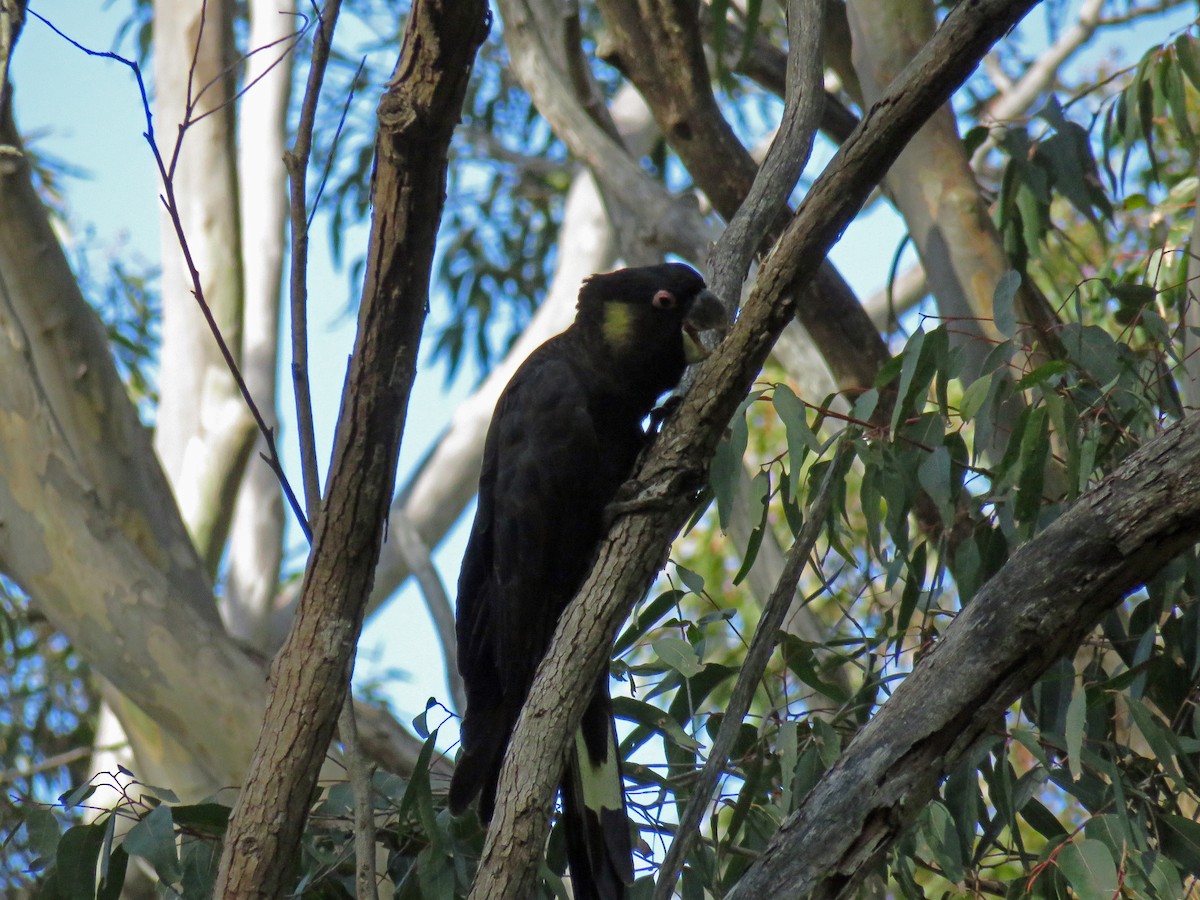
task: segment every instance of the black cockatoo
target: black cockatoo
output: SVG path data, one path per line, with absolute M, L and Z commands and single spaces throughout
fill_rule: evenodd
M 456 614 L 458 661 L 468 700 L 461 728 L 461 749 L 448 796 L 451 810 L 458 814 L 480 793 L 479 814 L 484 823 L 491 819 L 503 756 L 536 669 L 545 654 L 560 615 L 584 581 L 606 528 L 605 510 L 629 475 L 647 437 L 642 424 L 662 394 L 677 385 L 687 365 L 705 355 L 698 333 L 725 324 L 725 311 L 697 272 L 684 264 L 670 263 L 591 276 L 580 290 L 574 325 L 536 349 L 514 375 L 498 402 L 486 439 L 476 515 L 461 570 Z M 566 764 L 561 799 L 574 896 L 580 900 L 620 898 L 633 880 L 632 852 L 606 672 L 598 681 Z

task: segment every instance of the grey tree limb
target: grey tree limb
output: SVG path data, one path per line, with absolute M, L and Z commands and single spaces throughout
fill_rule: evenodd
M 457 651 L 454 610 L 441 578 L 434 564 L 430 550 L 423 542 L 417 529 L 402 511 L 393 511 L 389 519 L 390 536 L 396 543 L 416 579 L 442 649 L 448 689 L 456 710 L 460 712 L 466 709 L 465 689 L 457 664 Z
M 944 774 L 1050 665 L 1073 650 L 1109 609 L 1152 576 L 1175 555 L 1200 539 L 1200 416 L 1191 416 L 1137 451 L 1044 531 L 1016 551 L 943 633 L 941 641 L 914 668 L 774 837 L 762 857 L 729 896 L 746 899 L 787 884 L 790 894 L 824 898 L 849 895 L 863 869 L 880 856 L 933 795 Z
M 823 27 L 824 0 L 787 0 L 789 45 L 785 107 L 780 125 L 747 195 L 718 241 L 709 261 L 710 288 L 726 302 L 732 314 L 741 296 L 741 289 L 764 234 L 788 208 L 788 200 L 809 158 L 825 100 L 822 84 L 821 38 Z

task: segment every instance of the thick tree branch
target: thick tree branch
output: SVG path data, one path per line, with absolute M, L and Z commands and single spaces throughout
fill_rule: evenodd
M 713 448 L 778 335 L 794 313 L 793 297 L 798 284 L 814 276 L 833 242 L 858 210 L 878 178 L 924 120 L 946 101 L 991 45 L 1033 5 L 1033 0 L 968 0 L 954 9 L 928 44 L 866 116 L 812 188 L 768 260 L 733 332 L 708 362 L 635 476 L 644 496 L 657 502 L 619 521 L 606 540 L 586 584 L 560 621 L 551 649 L 543 661 L 506 754 L 496 811 L 472 894 L 475 900 L 529 897 L 546 835 L 551 802 L 569 735 L 579 722 L 591 683 L 602 673 L 615 632 L 635 601 L 644 592 L 665 559 L 666 546 L 687 517 Z
M 218 618 L 210 581 L 196 553 L 150 441 L 114 365 L 103 323 L 85 300 L 30 177 L 31 172 L 14 119 L 14 88 L 0 83 L 0 199 L 0 288 L 25 333 L 39 337 L 25 346 L 29 366 L 76 464 L 82 469 L 96 497 L 125 535 L 162 569 L 179 595 L 202 617 L 215 624 Z M 0 25 L 10 23 L 9 13 L 3 14 Z
M 775 836 L 761 861 L 746 874 L 731 896 L 745 899 L 786 885 L 787 894 L 830 897 L 846 895 L 863 869 L 878 858 L 931 798 L 944 774 L 1049 666 L 1076 647 L 1109 609 L 1155 574 L 1171 558 L 1200 539 L 1200 416 L 1193 416 L 1140 449 L 1041 534 L 1019 549 L 948 627 L 931 653 L 924 657 Z
M 474 55 L 487 33 L 487 8 L 483 0 L 417 0 L 409 13 L 399 60 L 378 110 L 372 225 L 358 332 L 340 412 L 327 495 L 315 525 L 313 545 L 295 623 L 274 666 L 266 716 L 249 773 L 229 824 L 215 895 L 273 897 L 283 894 L 320 766 L 348 688 L 352 662 L 394 484 L 396 461 L 416 362 L 417 346 L 425 315 L 434 244 L 444 202 L 448 145 L 459 116 Z

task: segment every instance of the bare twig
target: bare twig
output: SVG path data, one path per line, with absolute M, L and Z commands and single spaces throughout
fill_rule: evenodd
M 747 653 L 741 665 L 737 681 L 723 713 L 723 718 L 706 763 L 692 789 L 692 794 L 679 822 L 674 839 L 661 866 L 654 896 L 656 900 L 670 900 L 680 869 L 693 840 L 698 836 L 698 827 L 724 769 L 727 759 L 741 728 L 757 685 L 776 645 L 779 630 L 796 594 L 796 585 L 829 514 L 835 489 L 844 476 L 852 455 L 855 429 L 848 429 L 840 439 L 838 448 L 810 505 L 807 518 L 789 553 L 782 573 L 766 604 Z
M 0 771 L 0 784 L 5 784 L 28 778 L 33 775 L 61 767 L 77 760 L 89 757 L 95 753 L 111 750 L 125 748 L 126 744 L 122 744 L 103 747 L 82 746 L 45 758 L 27 766 Z
M 375 825 L 372 781 L 373 767 L 367 764 L 359 738 L 352 697 L 348 691 L 338 722 L 341 741 L 343 745 L 345 766 L 354 799 L 354 825 L 356 865 L 355 870 L 355 888 L 357 900 L 378 900 L 375 859 Z
M 139 89 L 146 121 L 146 138 L 158 169 L 164 192 L 161 199 L 167 211 L 178 240 L 193 287 L 193 294 L 226 364 L 268 448 L 262 458 L 276 475 L 305 536 L 311 543 L 312 535 L 309 522 L 284 472 L 279 457 L 273 429 L 267 423 L 253 398 L 237 363 L 204 296 L 200 275 L 194 263 L 174 192 L 173 171 L 185 132 L 192 122 L 190 105 L 180 126 L 170 166 L 165 161 L 155 137 L 153 118 L 146 88 L 138 63 L 114 52 L 93 50 L 66 35 L 58 27 L 35 11 L 28 12 L 77 49 L 91 56 L 111 59 L 130 68 L 134 75 Z
M 290 185 L 290 214 L 292 237 L 290 272 L 292 358 L 291 368 L 294 389 L 306 513 L 310 518 L 315 515 L 321 496 L 320 480 L 317 462 L 311 395 L 308 371 L 307 306 L 308 213 L 306 195 L 306 180 L 317 106 L 331 47 L 332 37 L 340 10 L 341 0 L 329 0 L 326 8 L 317 15 L 318 23 L 314 39 L 311 64 L 293 146 L 285 156 Z
M 291 366 L 306 511 L 310 519 L 317 513 L 321 495 L 308 364 L 307 319 L 307 276 L 308 242 L 311 219 L 307 207 L 307 179 L 316 112 L 341 4 L 340 0 L 330 0 L 324 10 L 318 10 L 310 68 L 293 147 L 283 158 L 289 175 L 290 199 L 291 246 L 290 281 L 292 358 Z M 366 762 L 358 736 L 352 692 L 348 689 L 339 718 L 347 772 L 353 791 L 355 814 L 355 887 L 358 900 L 377 899 L 375 861 L 375 828 L 370 769 Z M 341 115 L 343 122 L 353 94 L 352 90 Z M 328 171 L 328 166 L 322 176 L 322 187 Z

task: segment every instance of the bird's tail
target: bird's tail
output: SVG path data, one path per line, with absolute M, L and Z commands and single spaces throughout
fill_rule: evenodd
M 578 900 L 622 900 L 626 895 L 626 887 L 633 882 L 632 849 L 614 726 L 609 717 L 606 740 L 601 747 L 591 746 L 581 730 L 577 732 L 568 756 L 562 787 L 562 802 L 568 864 L 574 897 Z
M 479 816 L 484 825 L 491 821 L 494 809 L 497 786 L 505 750 L 514 724 L 501 707 L 485 707 L 478 704 L 474 711 L 469 705 L 461 727 L 461 739 L 463 751 L 457 760 L 449 789 L 448 802 L 451 813 L 461 814 L 476 796 L 480 794 Z

